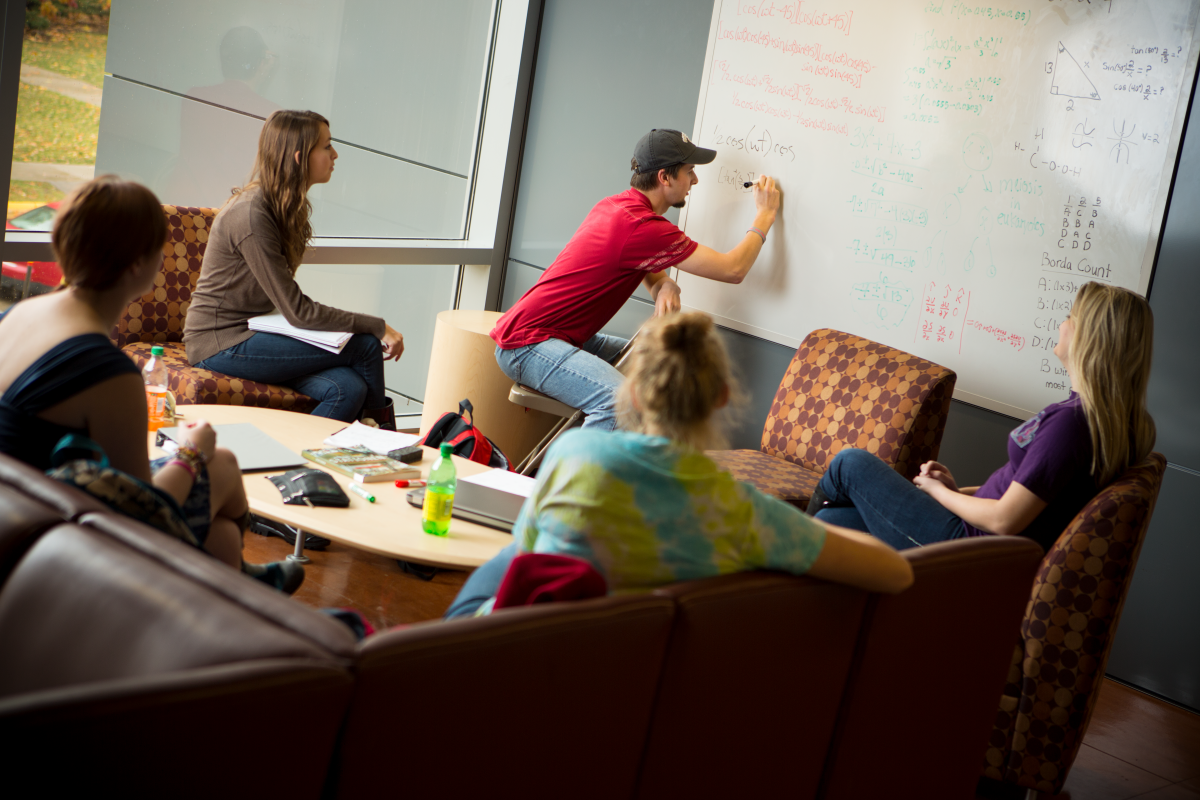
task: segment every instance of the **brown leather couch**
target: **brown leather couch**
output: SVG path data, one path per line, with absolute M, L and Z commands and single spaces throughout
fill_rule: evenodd
M 1024 539 L 949 542 L 912 555 L 917 584 L 902 595 L 883 597 L 807 578 L 751 573 L 680 584 L 647 595 L 505 610 L 486 618 L 424 624 L 377 634 L 358 644 L 341 625 L 142 525 L 113 514 L 86 496 L 0 455 L 0 743 L 8 767 L 3 786 L 15 796 L 69 794 L 111 785 L 125 796 L 261 796 L 352 798 L 439 792 L 554 797 L 876 797 L 906 785 L 929 787 L 931 796 L 971 796 L 977 760 L 1008 666 L 1007 654 L 1041 550 Z

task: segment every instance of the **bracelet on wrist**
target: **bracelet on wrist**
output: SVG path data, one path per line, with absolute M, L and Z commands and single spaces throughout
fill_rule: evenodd
M 748 233 L 751 232 L 755 233 L 760 236 L 762 243 L 765 244 L 765 232 L 755 226 L 751 226 L 747 231 Z
M 174 454 L 174 459 L 181 461 L 189 465 L 194 474 L 198 471 L 200 466 L 207 462 L 201 451 L 193 445 L 188 444 L 180 446 Z
M 179 467 L 186 471 L 194 481 L 196 477 L 196 471 L 193 466 L 182 459 L 178 458 L 174 458 L 167 462 L 166 466 L 170 466 L 174 465 Z

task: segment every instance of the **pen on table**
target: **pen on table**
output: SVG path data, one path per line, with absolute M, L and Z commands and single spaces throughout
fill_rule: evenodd
M 373 503 L 377 500 L 370 492 L 360 485 L 351 483 L 349 489 L 369 502 Z
M 427 481 L 422 479 L 404 479 L 395 481 L 395 486 L 399 488 L 416 487 L 421 487 L 426 486 Z

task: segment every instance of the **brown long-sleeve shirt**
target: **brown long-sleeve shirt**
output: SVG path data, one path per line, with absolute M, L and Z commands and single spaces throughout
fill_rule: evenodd
M 284 255 L 278 226 L 257 188 L 247 191 L 229 204 L 214 220 L 197 284 L 186 315 L 183 338 L 189 362 L 196 364 L 253 336 L 247 325 L 249 318 L 279 311 L 291 325 L 308 330 L 370 333 L 382 339 L 385 331 L 385 320 L 372 316 L 344 311 L 317 303 L 304 294 L 296 282 Z

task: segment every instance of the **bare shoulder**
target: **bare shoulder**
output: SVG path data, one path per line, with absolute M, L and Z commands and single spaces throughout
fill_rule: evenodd
M 4 391 L 31 365 L 45 353 L 67 339 L 86 333 L 108 333 L 98 330 L 91 314 L 80 314 L 69 296 L 64 291 L 23 300 L 14 306 L 0 323 L 0 351 L 6 355 L 0 363 L 0 392 Z

